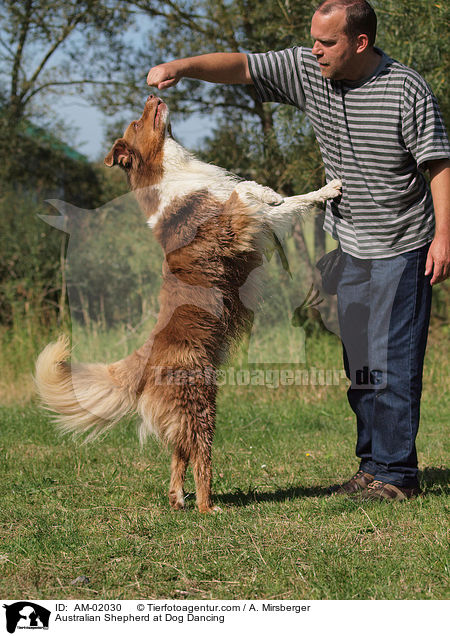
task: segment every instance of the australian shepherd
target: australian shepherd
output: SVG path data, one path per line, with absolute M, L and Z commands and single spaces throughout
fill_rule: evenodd
M 126 171 L 129 183 L 165 255 L 157 323 L 145 344 L 127 357 L 112 364 L 70 363 L 70 342 L 64 336 L 46 347 L 37 359 L 35 377 L 37 389 L 46 407 L 53 412 L 63 431 L 98 434 L 131 412 L 138 412 L 141 418 L 141 438 L 150 432 L 156 433 L 172 450 L 169 502 L 174 509 L 184 508 L 183 486 L 187 465 L 191 462 L 195 480 L 198 509 L 202 512 L 214 511 L 211 496 L 211 451 L 215 426 L 216 392 L 215 371 L 224 361 L 231 344 L 242 334 L 251 315 L 246 298 L 252 294 L 250 273 L 262 264 L 262 252 L 274 238 L 274 232 L 279 238 L 291 227 L 293 214 L 302 214 L 326 200 L 339 196 L 341 184 L 336 180 L 313 193 L 284 198 L 269 188 L 239 178 L 219 167 L 201 162 L 174 140 L 170 132 L 168 107 L 160 98 L 149 96 L 141 118 L 130 123 L 122 137 L 116 140 L 105 159 L 106 166 L 119 165 Z

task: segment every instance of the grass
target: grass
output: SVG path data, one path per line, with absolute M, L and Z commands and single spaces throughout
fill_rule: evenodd
M 86 446 L 58 436 L 46 415 L 33 402 L 0 409 L 2 428 L 0 443 L 3 459 L 0 470 L 2 505 L 0 533 L 1 598 L 57 598 L 130 599 L 137 598 L 242 599 L 442 599 L 448 597 L 448 494 L 449 472 L 443 465 L 450 449 L 445 429 L 448 419 L 446 348 L 437 340 L 428 353 L 418 448 L 424 497 L 399 504 L 365 504 L 350 498 L 325 496 L 327 485 L 349 476 L 355 470 L 353 417 L 346 402 L 344 381 L 338 386 L 282 386 L 275 390 L 259 386 L 224 386 L 220 393 L 214 456 L 214 501 L 224 512 L 206 517 L 196 512 L 193 478 L 188 472 L 186 512 L 174 513 L 168 507 L 169 455 L 154 439 L 140 448 L 133 421 L 125 422 L 103 439 Z M 307 367 L 340 369 L 340 348 L 336 337 L 307 338 Z M 87 584 L 72 583 L 79 577 L 87 577 Z

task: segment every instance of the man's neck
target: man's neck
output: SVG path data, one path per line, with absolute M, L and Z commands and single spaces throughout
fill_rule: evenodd
M 350 73 L 350 76 L 345 78 L 343 81 L 356 82 L 362 81 L 366 78 L 370 77 L 375 71 L 379 65 L 381 60 L 381 55 L 376 49 L 372 48 L 363 59 L 358 60 L 358 65 L 354 72 Z

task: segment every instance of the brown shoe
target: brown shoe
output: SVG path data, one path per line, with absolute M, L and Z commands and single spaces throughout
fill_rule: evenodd
M 351 479 L 344 483 L 331 486 L 329 490 L 330 494 L 354 494 L 366 490 L 369 484 L 373 482 L 375 476 L 360 470 L 351 478 Z
M 402 501 L 416 497 L 421 493 L 420 487 L 406 488 L 400 487 L 387 483 L 376 480 L 369 484 L 366 491 L 362 496 L 364 500 L 377 501 Z

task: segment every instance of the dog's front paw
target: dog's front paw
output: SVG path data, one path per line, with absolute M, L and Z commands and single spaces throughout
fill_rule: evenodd
M 330 199 L 336 198 L 342 194 L 342 183 L 339 179 L 335 179 L 327 184 L 319 191 L 321 195 L 323 201 Z

